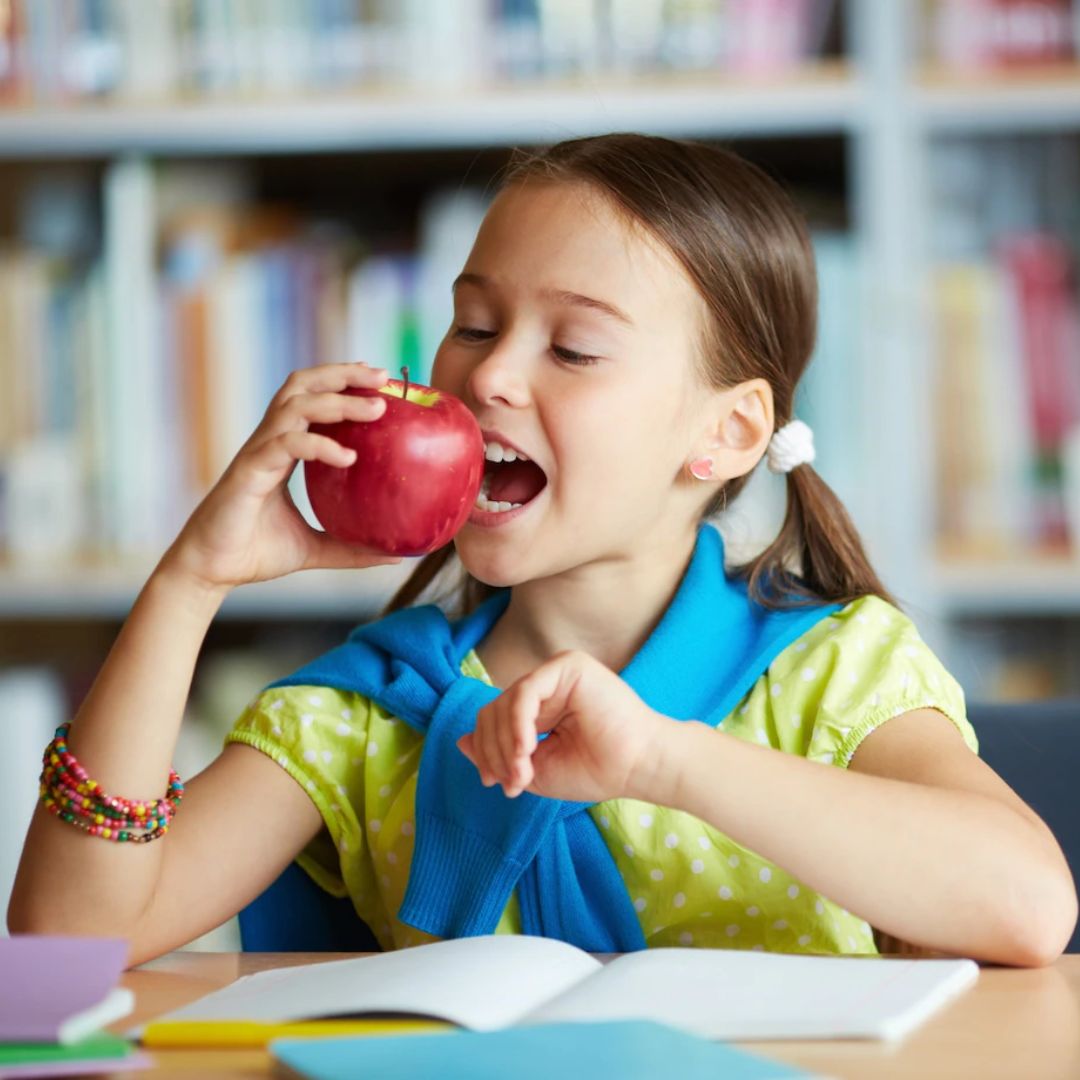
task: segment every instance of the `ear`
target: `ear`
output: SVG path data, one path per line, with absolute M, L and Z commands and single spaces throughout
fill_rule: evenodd
M 774 430 L 774 406 L 772 390 L 767 380 L 759 378 L 747 381 L 720 393 L 718 404 L 720 409 L 713 411 L 713 424 L 707 436 L 705 452 L 714 459 L 714 471 L 717 477 L 734 478 L 750 472 L 765 453 Z

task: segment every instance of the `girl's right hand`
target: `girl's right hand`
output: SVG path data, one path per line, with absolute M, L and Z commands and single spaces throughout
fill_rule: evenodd
M 182 573 L 212 590 L 225 591 L 243 584 L 276 578 L 300 570 L 316 568 L 358 568 L 402 561 L 400 557 L 389 556 L 357 544 L 339 541 L 308 525 L 288 494 L 287 482 L 298 460 L 318 460 L 341 468 L 353 463 L 356 454 L 330 437 L 309 432 L 309 423 L 331 423 L 343 420 L 370 422 L 381 416 L 387 407 L 381 397 L 361 397 L 341 393 L 348 386 L 380 388 L 388 378 L 387 371 L 357 363 L 342 363 L 294 370 L 271 401 L 262 421 L 237 454 L 215 486 L 198 505 L 159 565 Z

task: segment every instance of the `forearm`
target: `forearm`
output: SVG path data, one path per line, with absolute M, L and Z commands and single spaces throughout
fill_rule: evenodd
M 754 745 L 699 723 L 680 723 L 673 729 L 667 752 L 636 797 L 681 809 L 709 823 L 749 849 L 776 863 L 802 882 L 891 935 L 935 950 L 1005 963 L 1040 963 L 1040 924 L 1054 925 L 1062 901 L 1060 857 L 1031 823 L 1008 806 L 989 797 L 848 771 Z
M 142 589 L 92 687 L 72 720 L 68 741 L 70 750 L 105 793 L 141 800 L 156 800 L 164 795 L 199 650 L 223 597 L 189 585 L 159 567 Z M 51 814 L 39 803 L 34 810 L 7 914 L 11 931 L 102 934 L 132 926 L 150 899 L 157 881 L 164 839 L 145 844 L 117 843 L 97 838 Z

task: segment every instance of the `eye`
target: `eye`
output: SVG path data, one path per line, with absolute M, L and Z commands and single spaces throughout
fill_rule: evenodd
M 597 363 L 600 358 L 559 347 L 553 345 L 552 350 L 558 358 L 567 363 L 583 366 Z M 494 332 L 480 330 L 476 328 L 460 327 L 454 327 L 453 336 L 459 339 L 472 342 L 486 340 L 495 336 Z
M 558 347 L 553 347 L 553 351 L 563 360 L 566 362 L 583 366 L 598 363 L 598 358 Z
M 483 340 L 494 336 L 494 332 L 483 331 L 478 329 L 462 327 L 455 327 L 453 336 L 469 341 Z

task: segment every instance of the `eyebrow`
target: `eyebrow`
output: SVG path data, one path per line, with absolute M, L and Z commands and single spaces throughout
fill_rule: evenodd
M 607 302 L 570 291 L 546 288 L 537 291 L 542 298 L 562 305 L 586 308 L 604 316 L 622 323 L 631 328 L 635 325 L 630 317 L 617 307 Z M 493 287 L 491 279 L 479 274 L 462 272 L 454 281 L 451 290 L 453 295 L 459 284 L 471 284 L 482 287 Z

